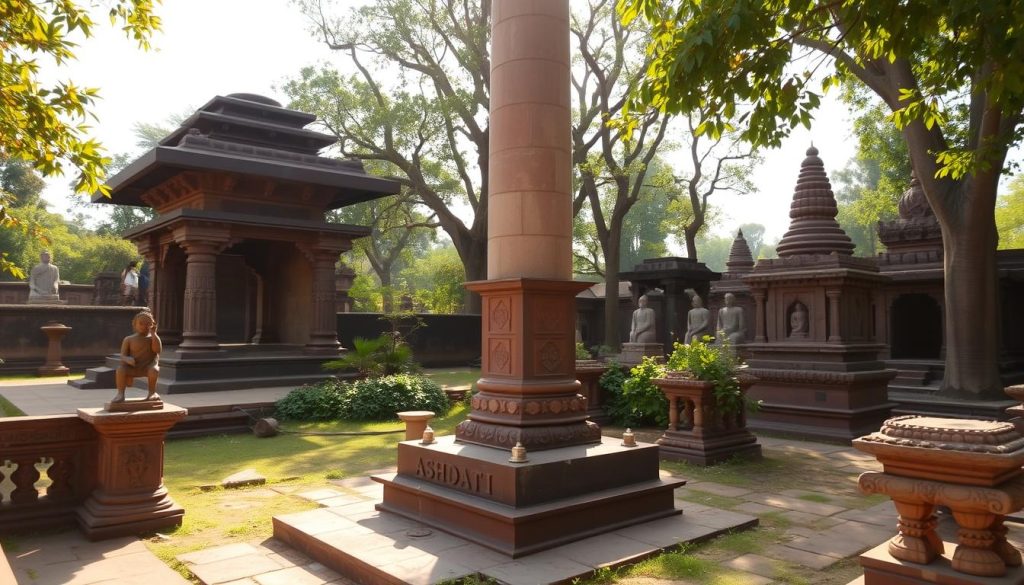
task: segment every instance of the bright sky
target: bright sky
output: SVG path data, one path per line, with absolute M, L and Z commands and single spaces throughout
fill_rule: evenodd
M 190 113 L 216 95 L 240 92 L 259 93 L 286 103 L 286 99 L 276 88 L 302 67 L 333 58 L 328 50 L 315 40 L 299 10 L 284 0 L 167 0 L 157 10 L 163 21 L 163 31 L 153 39 L 154 51 L 142 52 L 109 25 L 95 28 L 97 35 L 78 48 L 79 60 L 58 77 L 71 78 L 80 85 L 100 88 L 102 99 L 95 109 L 99 117 L 94 133 L 110 153 L 136 152 L 132 128 L 135 123 L 162 123 L 171 115 Z M 855 142 L 850 136 L 847 113 L 842 104 L 826 98 L 812 131 L 798 130 L 777 150 L 765 152 L 764 162 L 753 177 L 758 192 L 741 197 L 715 196 L 726 215 L 717 231 L 723 234 L 748 221 L 765 224 L 767 241 L 780 237 L 789 226 L 788 210 L 800 163 L 813 140 L 830 174 L 844 167 L 854 151 Z M 51 181 L 45 195 L 52 211 L 67 213 L 80 210 L 72 209 L 67 179 Z M 351 0 L 339 4 L 355 4 Z

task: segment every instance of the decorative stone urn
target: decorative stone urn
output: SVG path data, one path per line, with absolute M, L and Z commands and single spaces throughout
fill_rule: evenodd
M 932 580 L 935 574 L 956 573 L 985 577 L 1000 577 L 1007 574 L 1008 567 L 1021 567 L 1021 554 L 1005 540 L 1004 516 L 1024 508 L 1024 437 L 1012 423 L 914 416 L 903 416 L 887 420 L 879 431 L 853 441 L 854 447 L 877 457 L 885 472 L 868 472 L 861 475 L 859 485 L 863 492 L 885 494 L 892 498 L 899 514 L 899 534 L 883 546 L 892 560 L 886 559 L 879 548 L 862 556 L 866 585 L 892 583 L 895 575 L 907 576 L 909 570 L 917 580 L 897 581 L 901 583 L 974 582 Z M 947 505 L 959 527 L 958 543 L 950 560 L 943 556 L 953 546 L 942 542 L 935 530 L 935 508 Z M 927 565 L 927 569 L 912 567 L 908 563 Z M 1020 569 L 1015 569 L 1014 575 L 1022 577 Z
M 714 392 L 714 382 L 692 379 L 687 372 L 669 372 L 666 377 L 653 380 L 669 400 L 669 427 L 657 442 L 661 459 L 682 460 L 705 466 L 721 462 L 736 456 L 755 458 L 761 457 L 761 447 L 756 438 L 746 427 L 746 409 L 741 407 L 734 411 L 725 411 L 717 407 Z M 739 379 L 740 390 L 744 397 L 749 387 L 756 382 L 756 378 L 742 375 Z

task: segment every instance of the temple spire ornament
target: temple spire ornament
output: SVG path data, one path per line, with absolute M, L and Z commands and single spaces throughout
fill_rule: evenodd
M 728 259 L 726 263 L 727 268 L 726 272 L 732 274 L 741 274 L 750 272 L 753 268 L 755 263 L 750 249 L 741 229 L 739 229 L 731 247 Z
M 777 247 L 779 257 L 821 254 L 826 255 L 834 253 L 848 256 L 852 255 L 855 246 L 835 219 L 838 212 L 837 205 L 822 159 L 818 156 L 819 150 L 812 146 L 807 151 L 807 156 L 802 163 L 790 210 L 791 225 Z

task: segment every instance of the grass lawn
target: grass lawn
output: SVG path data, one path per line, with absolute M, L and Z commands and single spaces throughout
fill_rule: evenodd
M 23 416 L 26 414 L 19 409 L 7 399 L 0 394 L 0 418 L 16 416 Z
M 158 557 L 185 575 L 189 573 L 174 558 L 183 553 L 238 542 L 258 542 L 272 536 L 272 516 L 311 509 L 317 505 L 297 497 L 298 493 L 326 487 L 346 491 L 329 480 L 360 476 L 395 464 L 397 444 L 405 435 L 400 433 L 356 436 L 284 433 L 272 439 L 259 439 L 248 434 L 169 441 L 166 446 L 165 482 L 173 498 L 187 510 L 182 527 L 168 533 L 169 541 L 153 537 L 147 545 Z M 728 569 L 723 562 L 744 554 L 756 554 L 793 538 L 793 530 L 817 530 L 828 528 L 780 510 L 760 514 L 760 527 L 666 553 L 629 567 L 601 571 L 581 583 L 635 585 L 658 579 L 701 585 L 743 585 L 751 576 Z M 770 451 L 759 461 L 734 460 L 708 469 L 675 462 L 662 462 L 662 469 L 684 478 L 772 493 L 789 489 L 809 491 L 798 500 L 864 509 L 886 499 L 880 496 L 865 497 L 858 494 L 854 476 L 827 464 L 826 455 Z M 821 572 L 783 561 L 774 561 L 773 583 L 800 585 L 844 585 L 861 573 L 855 559 L 846 559 Z M 285 421 L 281 426 L 288 431 L 345 432 L 403 430 L 402 422 L 364 423 L 351 422 L 297 423 Z M 698 482 L 680 492 L 684 509 L 686 501 L 732 510 L 748 501 L 741 497 L 728 497 Z M 267 477 L 267 485 L 227 491 L 219 487 L 220 479 L 249 467 Z M 426 373 L 444 386 L 471 384 L 479 377 L 479 369 L 454 368 Z M 440 435 L 450 434 L 469 412 L 465 402 L 430 423 Z M 815 522 L 822 524 L 831 519 L 821 518 Z
M 238 542 L 258 541 L 272 536 L 272 516 L 316 508 L 314 504 L 294 495 L 325 487 L 340 489 L 328 480 L 362 476 L 371 471 L 393 466 L 396 461 L 397 443 L 404 439 L 404 424 L 396 420 L 387 422 L 332 422 L 300 423 L 283 421 L 281 427 L 288 431 L 308 432 L 403 431 L 388 434 L 366 435 L 308 435 L 286 432 L 274 438 L 261 439 L 245 434 L 167 441 L 165 453 L 164 481 L 174 500 L 186 510 L 182 526 L 166 533 L 170 540 L 152 539 L 146 544 L 159 558 L 185 575 L 189 574 L 174 557 L 188 552 Z M 267 485 L 243 489 L 226 490 L 219 487 L 220 481 L 233 473 L 252 468 L 267 478 Z M 453 369 L 442 371 L 430 371 L 426 374 L 444 386 L 461 385 L 479 379 L 479 370 Z M 468 407 L 460 402 L 445 416 L 434 419 L 430 425 L 441 435 L 453 434 L 456 425 L 467 417 Z

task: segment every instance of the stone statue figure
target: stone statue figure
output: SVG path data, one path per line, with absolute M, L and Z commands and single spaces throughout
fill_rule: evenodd
M 40 263 L 31 269 L 29 279 L 29 292 L 28 303 L 48 303 L 59 302 L 58 288 L 59 284 L 59 269 L 51 263 L 51 255 L 47 250 L 40 253 Z
M 719 309 L 717 319 L 718 338 L 721 340 L 727 340 L 732 345 L 744 343 L 746 339 L 746 328 L 743 308 L 735 305 L 735 295 L 732 293 L 725 293 L 724 298 L 725 306 Z
M 798 301 L 793 306 L 790 316 L 790 337 L 807 338 L 809 330 L 807 307 L 802 303 Z
M 710 311 L 704 307 L 703 301 L 699 295 L 694 294 L 691 300 L 692 308 L 688 313 L 687 318 L 687 324 L 688 328 L 683 341 L 688 344 L 694 341 L 701 341 L 704 336 L 711 334 Z
M 151 313 L 143 310 L 133 318 L 132 326 L 135 333 L 124 338 L 121 349 L 121 364 L 116 371 L 116 381 L 117 393 L 111 403 L 113 404 L 125 402 L 125 389 L 137 377 L 146 377 L 148 381 L 148 394 L 145 400 L 149 401 L 160 399 L 156 392 L 156 386 L 159 370 L 159 355 L 162 350 L 162 342 L 157 333 L 157 325 Z
M 638 299 L 638 308 L 633 312 L 629 341 L 635 343 L 656 343 L 656 316 L 654 310 L 648 307 L 648 299 L 645 294 Z

